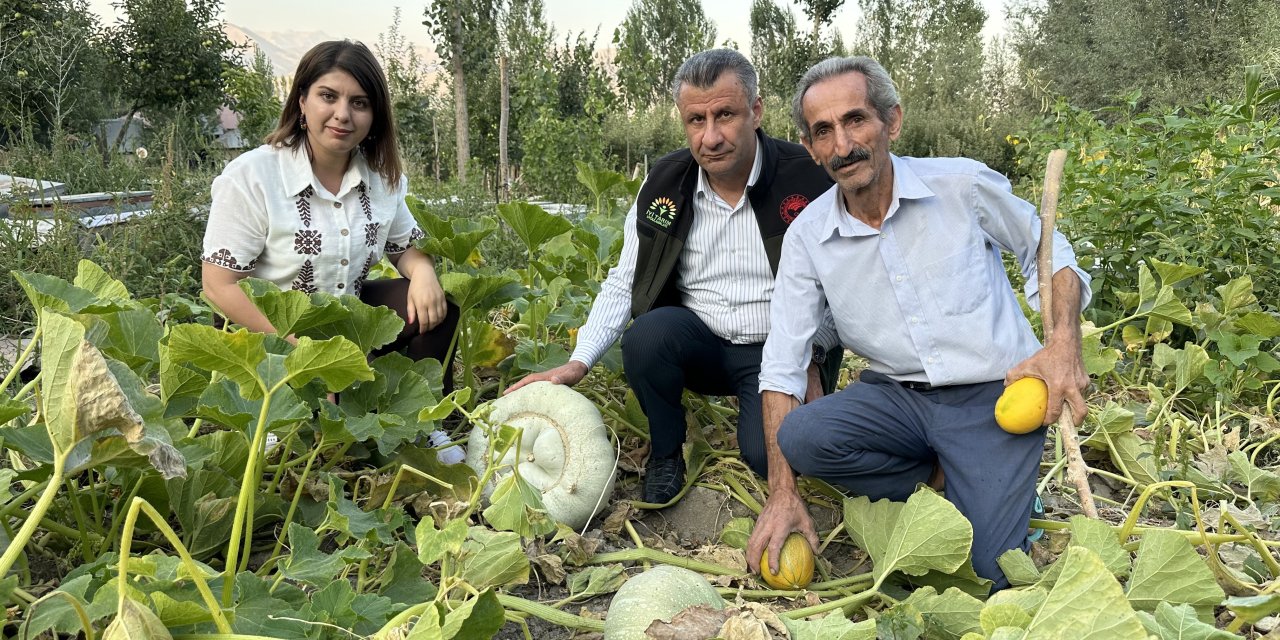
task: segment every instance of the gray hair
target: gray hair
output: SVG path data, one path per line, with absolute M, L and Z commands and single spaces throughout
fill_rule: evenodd
M 710 88 L 725 71 L 732 71 L 736 76 L 747 97 L 748 104 L 754 103 L 758 92 L 757 70 L 748 59 L 740 53 L 732 49 L 710 49 L 693 55 L 681 65 L 675 75 L 671 86 L 673 97 L 678 104 L 681 90 L 686 83 L 698 88 Z
M 892 80 L 887 71 L 874 59 L 863 56 L 855 57 L 831 57 L 814 65 L 806 71 L 797 84 L 797 90 L 792 101 L 792 116 L 803 138 L 808 139 L 810 135 L 810 130 L 803 113 L 803 99 L 806 93 L 813 85 L 833 77 L 853 72 L 861 73 L 866 79 L 868 100 L 882 122 L 890 122 L 893 108 L 900 103 L 899 96 Z

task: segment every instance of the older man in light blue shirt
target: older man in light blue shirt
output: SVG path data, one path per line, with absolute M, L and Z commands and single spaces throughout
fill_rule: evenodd
M 1023 435 L 1006 434 L 994 422 L 993 409 L 1005 383 L 1028 375 L 1044 379 L 1051 391 L 1046 425 L 1056 419 L 1064 399 L 1079 417 L 1086 411 L 1081 391 L 1089 382 L 1082 365 L 1078 316 L 1089 297 L 1089 275 L 1079 269 L 1066 238 L 1055 233 L 1053 285 L 1060 331 L 1042 348 L 1021 310 L 1000 258 L 1003 250 L 1013 253 L 1025 278 L 1027 302 L 1038 307 L 1036 249 L 1041 229 L 1033 206 L 1012 194 L 1008 180 L 978 162 L 960 158 L 918 159 L 893 156 L 887 148 L 902 128 L 902 112 L 891 80 L 879 64 L 868 58 L 832 58 L 808 70 L 792 107 L 809 153 L 838 183 L 811 204 L 789 230 L 780 261 L 760 376 L 769 464 L 770 496 L 750 540 L 747 556 L 752 563 L 767 549 L 772 559 L 790 531 L 800 531 L 817 547 L 812 522 L 795 489 L 793 471 L 822 478 L 873 499 L 905 500 L 921 481 L 940 488 L 974 526 L 973 560 L 976 572 L 1001 587 L 1008 585 L 995 560 L 1005 550 L 1024 547 L 1045 430 Z M 844 346 L 870 361 L 859 383 L 802 407 L 812 337 L 829 309 Z

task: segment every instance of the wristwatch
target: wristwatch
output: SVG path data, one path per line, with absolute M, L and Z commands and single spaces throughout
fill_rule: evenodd
M 811 362 L 820 366 L 825 363 L 827 355 L 826 349 L 821 346 L 821 345 L 814 343 L 812 347 L 812 355 Z

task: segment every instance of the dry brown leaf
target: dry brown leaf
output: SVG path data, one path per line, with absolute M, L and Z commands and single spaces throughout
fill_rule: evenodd
M 771 608 L 759 602 L 746 602 L 739 608 L 748 611 L 757 619 L 763 621 L 773 632 L 775 636 L 785 639 L 790 638 L 790 634 L 787 628 L 775 611 Z
M 693 558 L 729 568 L 735 569 L 739 572 L 745 574 L 747 570 L 747 564 L 744 552 L 739 549 L 721 545 L 710 545 L 696 549 L 693 553 Z
M 725 640 L 773 640 L 773 636 L 764 622 L 757 619 L 748 612 L 740 612 L 739 615 L 731 617 L 725 621 L 718 633 L 719 637 Z
M 130 444 L 137 444 L 144 436 L 142 418 L 130 405 L 127 397 L 98 349 L 87 340 L 83 340 L 77 359 L 77 363 L 69 381 L 76 404 L 75 437 L 77 442 L 87 436 L 106 429 L 114 429 L 122 434 Z
M 584 566 L 596 552 L 602 543 L 601 539 L 597 537 L 583 537 L 562 524 L 556 537 L 562 542 L 561 555 L 570 566 Z
M 551 554 L 540 554 L 535 557 L 530 557 L 530 562 L 535 566 L 546 581 L 552 584 L 560 585 L 564 583 L 567 574 L 563 566 L 563 560 L 558 556 Z
M 624 523 L 631 518 L 635 511 L 629 501 L 621 501 L 615 505 L 614 509 L 601 525 L 602 530 L 606 533 L 617 535 L 623 530 Z
M 730 614 L 728 610 L 718 610 L 706 605 L 697 605 L 686 609 L 675 615 L 669 623 L 658 620 L 653 621 L 645 632 L 646 637 L 656 640 L 706 640 L 717 637 L 722 626 Z

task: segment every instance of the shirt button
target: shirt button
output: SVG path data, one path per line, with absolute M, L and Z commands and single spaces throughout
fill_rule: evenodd
M 342 203 L 340 202 L 334 202 L 333 204 L 334 208 L 340 208 L 342 207 Z
M 338 283 L 337 286 L 338 289 L 343 289 L 345 288 L 345 284 L 343 283 Z M 932 358 L 930 358 L 930 362 L 932 362 Z
M 936 361 L 935 360 L 932 356 L 927 359 L 927 363 L 932 364 Z
M 883 233 L 882 233 L 878 236 L 882 239 L 887 239 L 887 234 Z
M 903 276 L 901 275 L 897 275 L 895 279 L 897 282 L 901 282 L 903 280 Z
M 349 260 L 345 258 L 344 258 L 340 260 L 340 264 L 343 266 L 347 266 L 349 264 Z
M 342 229 L 340 233 L 341 233 L 342 236 L 346 236 L 349 235 L 349 230 L 347 229 Z
M 918 317 L 912 316 L 910 319 L 911 323 L 916 324 L 918 324 L 919 320 Z

